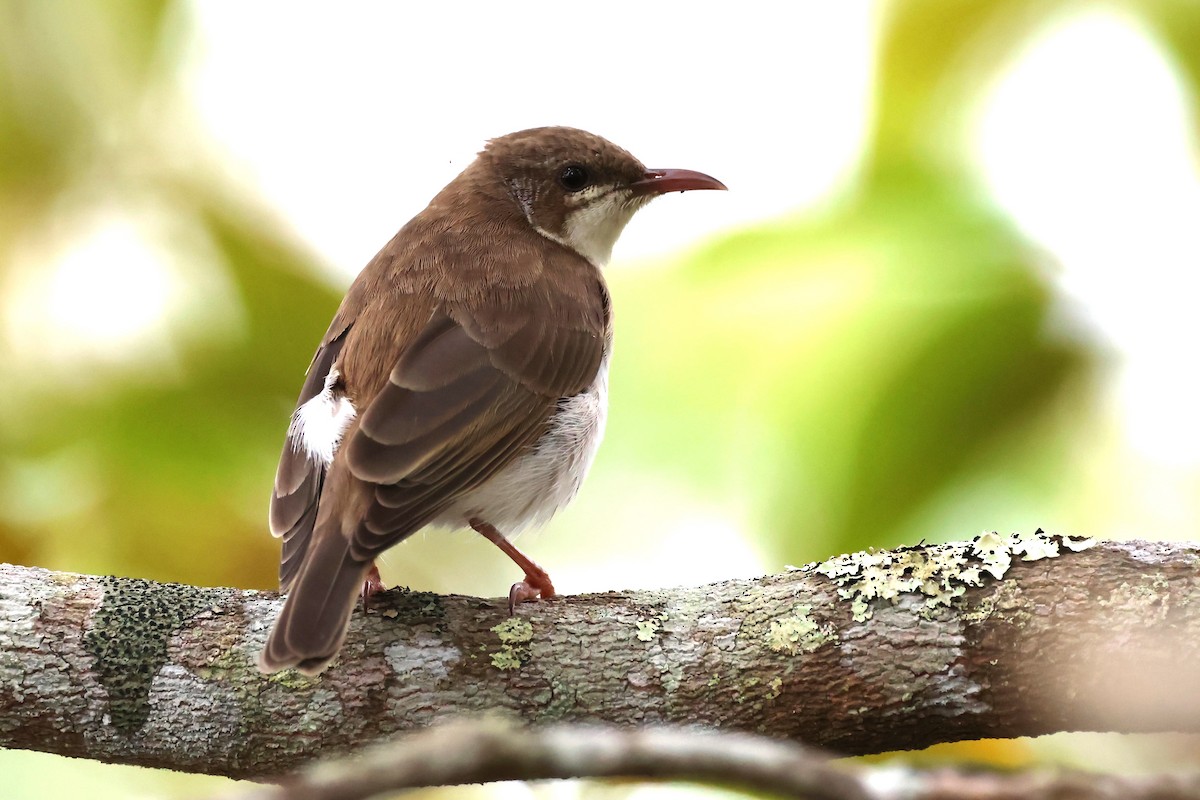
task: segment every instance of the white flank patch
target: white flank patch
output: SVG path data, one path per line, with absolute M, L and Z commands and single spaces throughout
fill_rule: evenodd
M 338 371 L 334 369 L 326 376 L 324 390 L 296 410 L 289 428 L 289 435 L 298 447 L 302 444 L 310 459 L 327 465 L 332 462 L 334 455 L 347 427 L 356 415 L 356 408 L 343 394 L 335 396 L 333 387 L 339 377 Z

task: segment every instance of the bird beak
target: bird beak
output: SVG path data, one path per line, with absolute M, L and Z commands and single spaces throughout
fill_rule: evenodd
M 686 169 L 648 169 L 641 179 L 629 185 L 634 196 L 652 195 L 652 196 L 677 191 L 699 190 L 703 189 L 726 190 L 727 188 L 723 183 L 706 174 Z

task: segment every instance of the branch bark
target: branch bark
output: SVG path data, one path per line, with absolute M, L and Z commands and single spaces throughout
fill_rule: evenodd
M 1200 731 L 1200 548 L 1193 544 L 1108 543 L 1075 553 L 1053 537 L 984 541 L 859 554 L 784 574 L 686 589 L 573 596 L 524 606 L 510 619 L 503 600 L 390 591 L 366 616 L 357 611 L 342 658 L 318 680 L 287 672 L 264 678 L 252 664 L 280 602 L 274 594 L 57 573 L 0 565 L 0 746 L 244 778 L 282 774 L 319 755 L 333 754 L 447 719 L 500 711 L 527 723 L 604 722 L 626 727 L 677 724 L 754 732 L 803 741 L 844 753 L 869 753 L 979 737 L 1036 735 L 1061 730 Z

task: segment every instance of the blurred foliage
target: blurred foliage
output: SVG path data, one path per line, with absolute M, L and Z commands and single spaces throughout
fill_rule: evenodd
M 844 549 L 893 544 L 903 523 L 992 446 L 1045 409 L 1087 359 L 1080 344 L 1054 338 L 1046 327 L 1051 296 L 1036 266 L 1038 258 L 1003 222 L 954 185 L 912 172 L 879 181 L 823 218 L 749 231 L 702 252 L 688 268 L 687 294 L 679 303 L 693 318 L 684 338 L 629 328 L 656 323 L 639 305 L 666 291 L 639 287 L 622 298 L 622 338 L 656 342 L 655 350 L 627 368 L 615 361 L 615 381 L 649 410 L 675 386 L 695 385 L 696 377 L 715 372 L 732 392 L 690 392 L 643 429 L 658 441 L 634 445 L 673 463 L 662 468 L 708 472 L 713 491 L 744 475 L 757 510 L 754 529 L 766 532 L 779 560 L 797 563 Z M 966 534 L 959 530 L 938 532 L 950 538 Z
M 669 268 L 613 275 L 620 322 L 620 357 L 614 361 L 614 407 L 602 467 L 660 472 L 742 510 L 771 563 L 800 562 L 838 551 L 911 540 L 915 524 L 963 486 L 999 469 L 1037 495 L 1052 493 L 1055 467 L 1075 432 L 1063 398 L 1085 404 L 1097 346 L 1062 325 L 1043 256 L 987 200 L 965 154 L 964 120 L 993 76 L 1031 31 L 1077 6 L 1062 0 L 911 0 L 886 4 L 880 12 L 873 124 L 856 182 L 822 213 L 760 225 L 712 243 Z M 278 546 L 265 532 L 265 504 L 276 456 L 303 370 L 340 297 L 306 247 L 236 182 L 194 137 L 178 75 L 188 25 L 185 5 L 145 0 L 98 0 L 86 4 L 0 0 L 0 275 L 8 299 L 28 269 L 29 242 L 70 234 L 73 209 L 90 204 L 152 210 L 170 221 L 162 240 L 194 274 L 189 303 L 160 333 L 165 354 L 61 362 L 0 342 L 0 560 L 82 571 L 264 588 L 273 587 Z M 1144 20 L 1176 60 L 1195 109 L 1200 107 L 1200 5 L 1190 0 L 1131 1 L 1120 6 Z M 974 530 L 925 530 L 919 534 L 954 539 Z M 973 528 L 1000 526 L 980 516 Z
M 23 235 L 54 224 L 65 213 L 61 199 L 83 189 L 99 204 L 149 206 L 187 230 L 198 231 L 203 247 L 185 257 L 225 274 L 212 296 L 190 298 L 190 319 L 174 320 L 165 333 L 171 340 L 172 363 L 125 366 L 74 363 L 65 374 L 35 357 L 20 359 L 12 351 L 0 351 L 0 373 L 8 386 L 23 387 L 0 398 L 4 447 L 0 462 L 0 494 L 21 512 L 0 516 L 0 559 L 91 572 L 128 574 L 184 582 L 272 587 L 278 546 L 264 531 L 266 489 L 300 377 L 341 293 L 320 278 L 319 266 L 305 248 L 204 158 L 179 158 L 173 128 L 156 124 L 178 101 L 173 80 L 185 20 L 173 3 L 116 1 L 78 5 L 12 2 L 0 5 L 2 77 L 0 81 L 0 252 L 13 253 Z M 169 244 L 183 248 L 189 244 L 182 235 Z M 44 501 L 29 512 L 31 494 Z

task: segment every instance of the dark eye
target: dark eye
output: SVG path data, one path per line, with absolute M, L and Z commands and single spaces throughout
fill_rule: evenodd
M 584 189 L 590 184 L 591 180 L 589 173 L 585 168 L 579 165 L 570 165 L 563 168 L 559 176 L 559 180 L 562 186 L 569 191 L 574 192 Z

